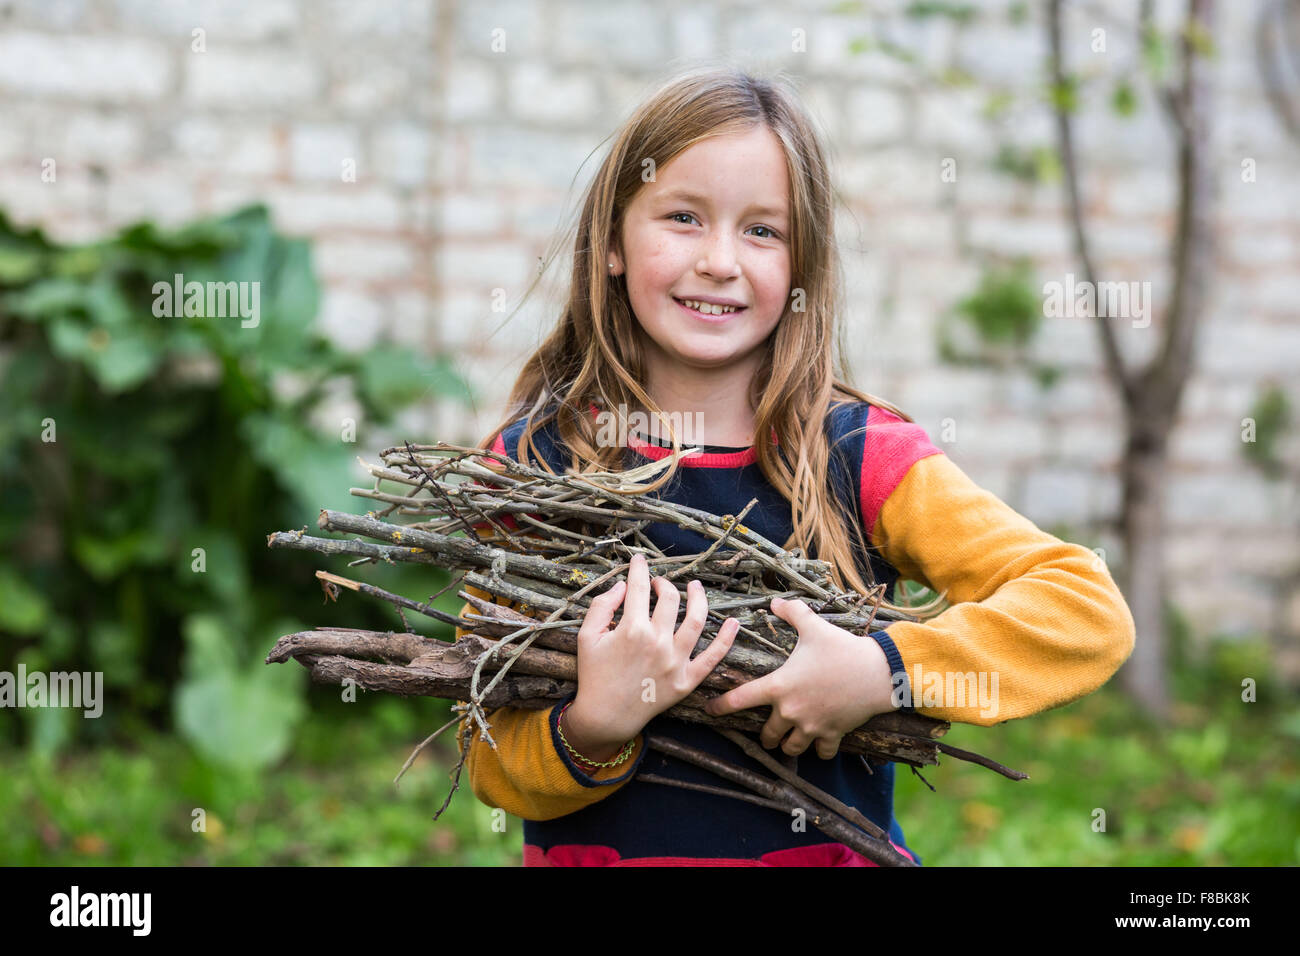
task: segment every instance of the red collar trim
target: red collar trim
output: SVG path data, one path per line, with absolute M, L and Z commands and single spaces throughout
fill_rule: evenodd
M 757 461 L 757 449 L 752 446 L 743 450 L 731 452 L 703 452 L 687 457 L 681 458 L 678 463 L 680 467 L 699 467 L 732 468 L 753 464 Z M 672 448 L 645 442 L 630 433 L 628 439 L 628 447 L 644 457 L 654 460 L 662 460 L 672 454 Z M 590 406 L 593 417 L 600 411 L 593 402 Z M 772 444 L 779 444 L 774 427 L 772 431 Z

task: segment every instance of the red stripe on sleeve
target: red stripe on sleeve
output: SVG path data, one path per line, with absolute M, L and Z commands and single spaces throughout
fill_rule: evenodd
M 865 433 L 861 467 L 860 502 L 865 532 L 870 537 L 885 502 L 916 461 L 934 454 L 942 454 L 941 450 L 932 444 L 923 428 L 873 404 L 869 411 Z

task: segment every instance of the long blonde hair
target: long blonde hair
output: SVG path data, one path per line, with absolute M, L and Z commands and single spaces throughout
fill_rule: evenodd
M 767 80 L 732 66 L 689 70 L 661 86 L 624 123 L 585 194 L 576 234 L 567 303 L 555 328 L 525 363 L 511 391 L 507 414 L 482 445 L 487 448 L 508 425 L 526 413 L 528 421 L 513 455 L 520 462 L 536 458 L 550 470 L 532 439 L 536 431 L 554 419 L 574 472 L 622 470 L 622 448 L 598 442 L 590 405 L 610 410 L 643 407 L 666 425 L 675 452 L 681 448 L 678 434 L 641 385 L 646 368 L 640 330 L 621 279 L 602 269 L 625 212 L 643 183 L 643 161 L 650 158 L 659 169 L 700 140 L 767 125 L 782 145 L 792 186 L 791 289 L 803 290 L 803 310 L 786 309 L 769 339 L 748 396 L 755 409 L 756 462 L 767 480 L 791 503 L 793 535 L 781 546 L 832 562 L 836 584 L 864 593 L 873 587 L 859 575 L 848 528 L 865 554 L 867 544 L 858 521 L 845 511 L 823 476 L 831 474 L 824 420 L 829 408 L 853 401 L 867 402 L 913 421 L 893 405 L 849 385 L 840 374 L 842 343 L 834 339 L 843 279 L 834 237 L 834 189 L 821 139 L 790 84 L 781 75 Z M 670 481 L 678 466 L 674 463 L 656 480 L 636 486 L 636 492 L 650 493 Z M 774 429 L 780 448 L 769 441 Z

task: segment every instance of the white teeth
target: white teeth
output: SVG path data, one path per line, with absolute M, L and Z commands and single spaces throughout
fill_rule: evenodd
M 689 307 L 706 314 L 713 314 L 715 315 L 724 314 L 736 311 L 736 307 L 730 306 L 724 306 L 692 300 L 679 300 Z

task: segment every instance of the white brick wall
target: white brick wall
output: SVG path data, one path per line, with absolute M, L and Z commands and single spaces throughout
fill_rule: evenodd
M 1118 510 L 1122 413 L 1105 380 L 1095 329 L 1087 318 L 1044 319 L 1032 355 L 1064 373 L 1046 392 L 1024 370 L 997 372 L 938 365 L 934 336 L 940 316 L 974 287 L 979 255 L 1032 257 L 1038 282 L 1078 273 L 1060 185 L 1018 182 L 992 168 L 999 141 L 1027 149 L 1054 143 L 1050 113 L 1029 92 L 1045 55 L 1040 8 L 1030 3 L 1025 26 L 1010 23 L 1007 3 L 987 3 L 971 25 L 906 15 L 907 0 L 870 4 L 870 16 L 811 3 L 659 4 L 628 0 L 599 5 L 575 0 L 372 0 L 6 0 L 0 14 L 0 207 L 21 223 L 40 223 L 57 239 L 86 241 L 143 216 L 174 224 L 254 200 L 268 202 L 282 230 L 316 239 L 315 262 L 324 284 L 321 326 L 345 348 L 359 349 L 382 340 L 450 352 L 481 392 L 470 412 L 444 403 L 413 410 L 401 425 L 469 441 L 495 420 L 523 355 L 550 329 L 567 276 L 568 248 L 515 319 L 493 310 L 492 289 L 504 288 L 508 309 L 518 303 L 558 225 L 565 225 L 602 155 L 601 142 L 668 70 L 705 58 L 791 72 L 825 131 L 845 208 L 837 211 L 836 233 L 844 245 L 849 352 L 857 385 L 901 404 L 974 479 L 1044 527 L 1061 521 L 1094 528 Z M 1300 516 L 1291 486 L 1262 479 L 1241 457 L 1240 424 L 1264 381 L 1283 381 L 1300 408 L 1294 370 L 1300 365 L 1300 189 L 1296 149 L 1265 105 L 1254 60 L 1254 3 L 1221 4 L 1216 69 L 1222 83 L 1214 159 L 1220 192 L 1218 270 L 1198 348 L 1201 364 L 1171 439 L 1170 570 L 1201 582 L 1175 585 L 1175 599 L 1210 615 L 1205 627 L 1240 627 L 1284 617 L 1300 629 L 1300 597 L 1258 585 L 1300 562 Z M 1069 7 L 1070 65 L 1102 80 L 1086 89 L 1077 128 L 1087 212 L 1102 277 L 1150 280 L 1161 313 L 1168 293 L 1167 247 L 1175 194 L 1169 126 L 1140 87 L 1138 116 L 1120 119 L 1104 108 L 1108 72 L 1133 55 L 1129 3 Z M 1146 330 L 1116 327 L 1131 361 L 1151 353 L 1159 342 L 1158 323 Z M 1246 625 L 1202 579 L 1209 567 L 1250 604 Z M 874 48 L 850 53 L 854 38 L 885 40 L 916 51 L 913 66 Z M 1000 122 L 982 115 L 989 93 L 1003 88 L 1017 95 Z M 976 86 L 949 88 L 935 79 L 951 66 L 973 74 Z M 1088 50 L 1088 30 L 1107 27 L 1107 53 Z M 939 180 L 944 157 L 957 159 L 957 183 Z M 57 161 L 57 182 L 41 183 L 41 160 Z M 940 440 L 946 417 L 957 425 L 957 442 Z M 1255 162 L 1256 182 L 1240 179 L 1245 157 Z M 356 182 L 341 177 L 343 160 L 355 160 Z M 804 31 L 806 52 L 790 49 L 795 29 Z M 201 27 L 206 50 L 191 49 Z

